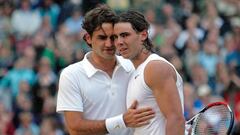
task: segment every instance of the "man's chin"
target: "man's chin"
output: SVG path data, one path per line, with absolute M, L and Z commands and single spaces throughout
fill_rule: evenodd
M 122 57 L 126 59 L 129 59 L 129 56 L 126 54 L 121 54 Z
M 115 53 L 109 53 L 111 54 L 107 53 L 109 54 L 105 54 L 104 58 L 105 56 L 105 59 L 113 59 L 115 57 Z

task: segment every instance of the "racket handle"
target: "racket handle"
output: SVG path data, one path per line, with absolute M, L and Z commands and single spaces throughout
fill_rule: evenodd
M 189 131 L 190 132 L 191 132 L 190 129 L 191 131 L 191 126 L 193 125 L 189 124 L 186 123 L 185 126 L 185 135 L 190 135 Z

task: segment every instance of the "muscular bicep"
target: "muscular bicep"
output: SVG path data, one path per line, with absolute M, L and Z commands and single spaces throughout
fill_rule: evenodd
M 181 115 L 182 113 L 181 103 L 179 94 L 177 89 L 176 82 L 176 75 L 175 71 L 172 66 L 171 66 L 165 62 L 159 61 L 151 61 L 146 67 L 144 73 L 146 84 L 150 87 L 153 92 L 153 94 L 156 98 L 156 100 L 161 111 L 166 118 L 176 115 Z

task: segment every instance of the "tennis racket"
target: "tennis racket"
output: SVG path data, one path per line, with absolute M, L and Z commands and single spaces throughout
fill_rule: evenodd
M 233 126 L 234 120 L 234 116 L 232 111 L 230 108 L 227 103 L 221 102 L 215 102 L 208 105 L 204 108 L 198 113 L 185 123 L 190 127 L 188 135 L 230 135 Z

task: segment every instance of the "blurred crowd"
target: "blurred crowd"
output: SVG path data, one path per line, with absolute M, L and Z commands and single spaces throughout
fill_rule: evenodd
M 67 133 L 62 116 L 56 113 L 55 109 L 56 105 L 56 98 L 58 87 L 58 78 L 62 69 L 72 63 L 82 60 L 85 53 L 91 50 L 82 39 L 83 35 L 83 31 L 81 26 L 84 14 L 90 9 L 100 3 L 106 3 L 117 12 L 123 11 L 132 8 L 138 10 L 143 13 L 151 25 L 149 32 L 150 37 L 154 43 L 156 52 L 171 62 L 181 74 L 184 80 L 185 108 L 184 114 L 187 121 L 190 118 L 210 102 L 219 101 L 227 101 L 234 112 L 235 116 L 235 123 L 234 134 L 240 134 L 240 23 L 240 0 L 0 0 L 0 135 L 63 135 Z

